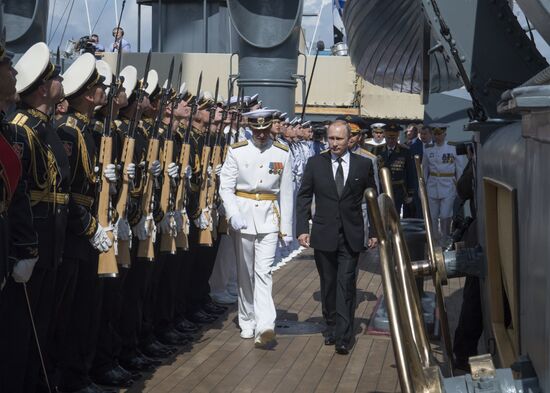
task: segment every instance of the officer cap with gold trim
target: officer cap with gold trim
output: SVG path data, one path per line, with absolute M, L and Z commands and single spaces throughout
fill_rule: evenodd
M 132 97 L 137 86 L 137 70 L 133 65 L 129 65 L 122 69 L 120 73 L 120 77 L 123 78 L 123 86 L 125 89 L 128 99 Z
M 50 52 L 48 47 L 44 42 L 39 42 L 30 47 L 22 56 L 14 67 L 18 74 L 16 77 L 16 87 L 17 93 L 22 94 L 26 92 L 30 92 L 42 83 L 58 76 L 61 70 L 50 61 Z
M 110 66 L 106 61 L 102 60 L 97 60 L 96 63 L 96 68 L 98 73 L 104 78 L 103 83 L 104 86 L 108 87 L 110 86 L 113 79 L 113 77 L 112 70 Z
M 362 130 L 368 128 L 367 124 L 366 123 L 360 116 L 354 115 L 347 115 L 343 116 L 339 116 L 335 119 L 347 122 L 351 130 L 351 133 L 356 135 L 362 132 Z
M 306 121 L 301 124 L 302 126 L 302 128 L 310 128 L 311 126 L 311 121 L 307 120 L 309 121 Z
M 431 128 L 432 133 L 437 134 L 441 134 L 446 132 L 448 127 L 449 127 L 448 124 L 442 123 L 433 123 L 429 124 L 429 126 L 430 130 Z
M 399 133 L 404 130 L 403 129 L 401 126 L 395 123 L 389 123 L 385 125 L 384 124 L 383 131 L 387 133 Z
M 182 98 L 183 101 L 188 102 L 193 98 L 193 94 L 188 90 L 185 82 L 183 82 L 179 90 L 179 94 Z
M 201 110 L 206 110 L 210 108 L 215 102 L 214 103 L 214 98 L 211 92 L 207 91 L 205 91 L 200 94 L 198 101 L 198 109 Z
M 281 112 L 277 110 L 276 109 L 273 115 L 273 122 L 275 122 L 279 123 L 281 121 L 280 116 L 281 116 Z
M 85 53 L 77 58 L 65 72 L 62 76 L 63 78 L 63 86 L 66 98 L 70 99 L 72 96 L 76 96 L 84 92 L 85 90 L 90 88 L 103 82 L 103 77 L 98 72 L 96 68 L 96 59 L 91 53 Z
M 263 130 L 271 127 L 274 118 L 274 114 L 278 111 L 267 109 L 260 109 L 245 113 L 242 115 L 247 118 L 249 127 L 255 130 Z
M 159 80 L 159 77 L 157 71 L 153 69 L 149 71 L 147 79 L 147 86 L 145 90 L 146 94 L 148 95 L 151 100 L 153 100 L 157 97 L 161 90 L 158 84 Z M 143 83 L 143 79 L 141 82 Z
M 290 121 L 290 125 L 293 126 L 297 126 L 301 124 L 301 120 L 300 117 L 295 117 L 294 119 Z
M 285 112 L 284 112 L 279 115 L 279 119 L 284 122 L 287 118 L 287 115 L 289 115 Z
M 370 127 L 373 132 L 384 132 L 384 127 L 387 125 L 384 123 L 372 123 Z

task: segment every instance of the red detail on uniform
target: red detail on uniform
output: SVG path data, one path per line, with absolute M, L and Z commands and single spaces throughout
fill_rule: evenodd
M 4 136 L 0 134 L 0 179 L 5 183 L 9 198 L 13 196 L 22 172 L 21 162 L 16 151 L 12 147 L 4 137 Z
M 72 149 L 73 145 L 72 142 L 68 141 L 62 141 L 63 144 L 67 155 L 68 157 L 72 156 Z

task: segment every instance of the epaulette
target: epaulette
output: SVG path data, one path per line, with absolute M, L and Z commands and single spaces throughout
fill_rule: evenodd
M 27 122 L 28 118 L 29 117 L 22 113 L 18 113 L 10 122 L 12 124 L 19 126 L 23 126 Z
M 244 140 L 230 145 L 230 147 L 234 149 L 237 148 L 248 145 L 248 140 Z
M 273 144 L 274 146 L 279 148 L 287 152 L 289 151 L 289 147 L 277 141 L 273 142 Z
M 405 148 L 405 149 L 409 150 L 410 148 L 410 147 L 404 144 L 399 143 L 399 147 Z
M 103 122 L 101 121 L 96 121 L 94 127 L 94 132 L 103 133 Z
M 77 128 L 77 119 L 71 116 L 68 116 L 66 121 L 65 124 L 69 127 L 73 128 Z
M 378 157 L 377 156 L 368 150 L 363 148 L 360 148 L 361 153 L 370 157 L 374 158 Z

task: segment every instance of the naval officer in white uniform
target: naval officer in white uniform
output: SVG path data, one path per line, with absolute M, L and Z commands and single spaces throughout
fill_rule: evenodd
M 462 174 L 463 168 L 461 160 L 456 153 L 456 147 L 449 144 L 445 141 L 447 125 L 438 123 L 429 125 L 433 135 L 433 143 L 425 145 L 422 161 L 423 173 L 425 178 L 432 223 L 437 232 L 439 220 L 441 240 L 445 240 L 449 236 L 453 212 L 453 206 L 456 195 L 456 183 Z
M 242 338 L 255 338 L 256 347 L 265 347 L 274 342 L 276 311 L 272 296 L 272 280 L 271 267 L 279 240 L 289 243 L 293 240 L 291 235 L 293 223 L 294 206 L 291 160 L 288 147 L 271 139 L 269 131 L 275 111 L 262 109 L 245 114 L 253 134 L 251 140 L 238 142 L 230 147 L 220 175 L 220 193 L 231 229 L 237 258 L 238 289 L 238 315 Z

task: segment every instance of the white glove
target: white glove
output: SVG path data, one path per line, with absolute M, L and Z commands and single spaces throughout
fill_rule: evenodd
M 131 229 L 129 223 L 126 219 L 122 218 L 119 218 L 116 224 L 117 239 L 120 240 L 125 241 L 129 241 L 130 239 L 131 233 Z
M 285 247 L 287 247 L 291 245 L 293 243 L 294 239 L 292 236 L 284 236 L 282 240 L 282 243 L 283 241 Z
M 103 175 L 110 183 L 114 183 L 117 181 L 117 177 L 116 168 L 115 164 L 109 164 L 103 167 Z
M 149 173 L 155 177 L 158 177 L 161 173 L 161 166 L 159 160 L 154 160 L 156 161 L 151 162 L 149 168 Z
M 238 231 L 242 229 L 246 229 L 247 227 L 246 221 L 241 217 L 240 213 L 237 213 L 230 218 L 230 224 L 233 230 Z
M 192 168 L 189 166 L 187 166 L 185 170 L 185 176 L 187 179 L 191 179 L 193 174 L 192 172 Z
M 135 177 L 136 169 L 136 165 L 133 163 L 129 163 L 126 168 L 126 174 L 127 174 L 129 179 L 133 180 Z
M 31 276 L 35 265 L 38 260 L 38 257 L 33 258 L 20 260 L 14 265 L 12 275 L 13 280 L 18 283 L 27 283 Z
M 208 176 L 209 176 L 211 175 L 213 170 L 211 165 L 209 165 L 208 164 L 207 171 Z
M 219 177 L 221 173 L 222 167 L 221 163 L 220 165 L 219 163 L 215 168 L 214 173 L 215 171 L 216 176 Z
M 178 233 L 182 231 L 183 229 L 183 217 L 181 211 L 174 211 L 173 214 L 176 225 L 176 230 Z
M 177 179 L 179 175 L 179 169 L 178 165 L 173 162 L 167 165 L 167 171 L 170 178 L 175 179 Z
M 149 220 L 152 219 L 145 216 L 142 216 L 140 220 L 137 225 L 136 225 L 132 228 L 133 232 L 137 237 L 140 240 L 146 240 L 150 235 L 150 224 Z
M 90 240 L 90 242 L 95 249 L 101 252 L 107 252 L 112 245 L 112 243 L 107 234 L 110 228 L 105 228 L 98 224 L 96 232 Z
M 173 217 L 171 213 L 166 213 L 168 214 L 165 214 L 159 225 L 160 232 L 164 234 L 169 234 L 173 233 L 173 229 L 175 229 L 175 221 L 171 218 Z
M 207 217 L 205 214 L 205 210 L 207 209 L 204 209 L 201 213 L 199 217 L 196 219 L 194 221 L 195 226 L 200 229 L 203 230 L 207 229 L 209 225 L 209 222 Z

